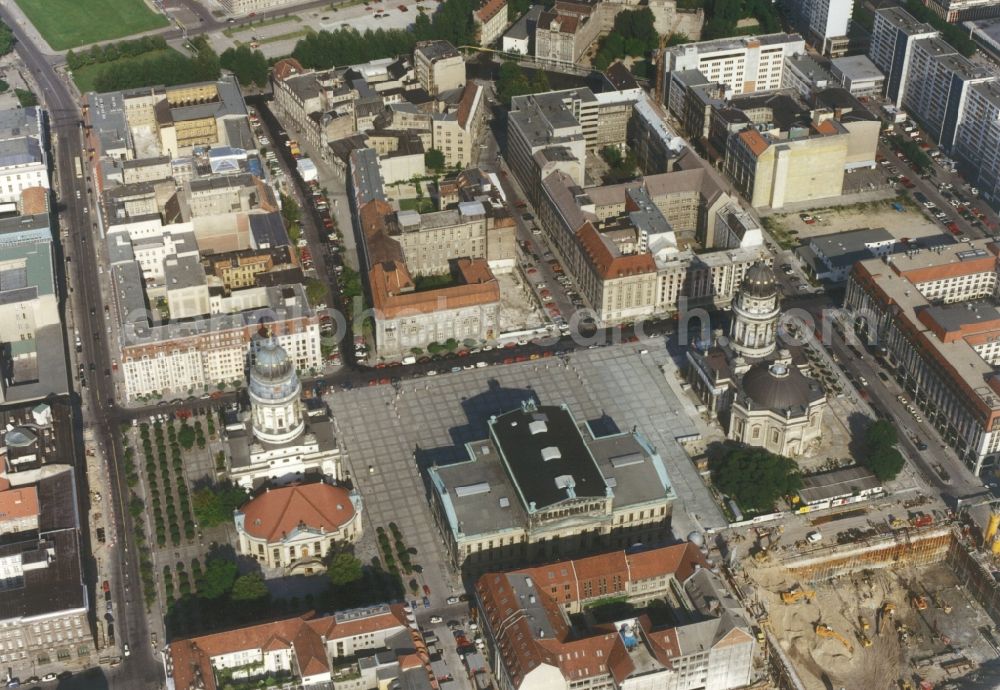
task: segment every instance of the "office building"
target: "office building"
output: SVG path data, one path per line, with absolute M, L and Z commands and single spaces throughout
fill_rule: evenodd
M 677 497 L 662 459 L 639 431 L 623 432 L 600 436 L 586 423 L 579 423 L 566 405 L 539 405 L 529 399 L 519 407 L 488 419 L 489 437 L 465 445 L 470 459 L 429 469 L 432 509 L 454 566 L 470 574 L 612 548 L 622 548 L 637 542 L 658 544 L 670 538 L 671 505 Z
M 64 332 L 59 313 L 52 236 L 48 212 L 29 216 L 17 216 L 0 219 L 0 323 L 4 324 L 0 337 L 0 401 L 7 402 L 32 400 L 67 391 L 67 376 L 65 363 Z
M 845 306 L 855 320 L 862 320 L 872 342 L 882 348 L 889 368 L 907 396 L 976 475 L 996 468 L 1000 457 L 1000 381 L 995 370 L 1000 361 L 1000 314 L 992 301 L 998 286 L 997 246 L 989 240 L 978 240 L 968 244 L 956 244 L 895 254 L 885 259 L 870 259 L 857 263 L 847 283 Z
M 811 237 L 794 251 L 805 267 L 806 272 L 814 279 L 826 282 L 839 283 L 846 281 L 855 263 L 869 258 L 886 256 L 897 248 L 896 238 L 884 228 L 864 228 L 855 230 Z
M 974 20 L 981 20 L 993 18 L 1000 16 L 1000 4 L 994 0 L 930 0 L 925 5 L 946 21 L 953 24 L 963 23 Z
M 779 33 L 760 36 L 721 39 L 685 44 L 667 49 L 664 67 L 668 74 L 690 70 L 697 70 L 710 82 L 723 84 L 734 93 L 739 94 L 773 90 L 781 87 L 786 58 L 805 53 L 805 43 L 800 35 Z
M 545 9 L 542 5 L 532 5 L 507 31 L 503 36 L 501 47 L 503 53 L 515 54 L 528 56 L 534 54 L 534 38 L 539 17 Z
M 82 669 L 96 664 L 96 648 L 91 626 L 90 602 L 82 570 L 79 513 L 74 468 L 64 463 L 73 453 L 72 422 L 66 411 L 39 404 L 32 408 L 7 409 L 3 414 L 0 442 L 5 455 L 0 473 L 0 533 L 3 537 L 0 553 L 5 585 L 0 595 L 0 663 L 20 677 L 69 668 Z
M 902 8 L 893 6 L 876 10 L 868 55 L 876 66 L 885 76 L 885 98 L 897 105 L 903 103 L 908 85 L 913 43 L 920 39 L 937 37 L 938 33 L 931 25 L 919 22 Z
M 831 72 L 840 85 L 855 97 L 865 97 L 880 96 L 885 90 L 885 76 L 866 55 L 837 57 L 831 61 Z
M 724 690 L 747 687 L 752 683 L 755 647 L 749 616 L 692 542 L 666 547 L 625 552 L 619 551 L 508 572 L 490 572 L 476 580 L 475 607 L 499 690 L 568 690 L 582 687 L 612 690 L 687 690 L 693 688 Z M 604 601 L 625 601 L 630 612 L 601 625 L 592 621 Z M 678 614 L 667 625 L 655 624 L 645 608 L 656 599 Z

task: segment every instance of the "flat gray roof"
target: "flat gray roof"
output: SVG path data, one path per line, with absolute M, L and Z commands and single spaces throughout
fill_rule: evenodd
M 838 497 L 850 495 L 858 491 L 880 489 L 883 485 L 870 470 L 860 466 L 854 466 L 818 474 L 802 476 L 802 488 L 799 492 L 800 496 L 807 504 Z
M 834 74 L 838 73 L 853 81 L 876 79 L 885 77 L 879 69 L 866 55 L 855 55 L 836 58 L 831 61 Z

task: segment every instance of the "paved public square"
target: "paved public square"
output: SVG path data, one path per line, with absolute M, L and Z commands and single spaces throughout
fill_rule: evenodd
M 351 474 L 365 501 L 367 528 L 396 521 L 420 554 L 416 560 L 428 567 L 424 574 L 433 591 L 436 578 L 446 593 L 460 586 L 456 576 L 447 569 L 443 542 L 430 514 L 424 479 L 418 468 L 434 463 L 445 464 L 466 458 L 464 443 L 485 437 L 487 417 L 512 409 L 531 396 L 546 404 L 566 403 L 577 418 L 597 425 L 600 434 L 637 427 L 654 445 L 663 459 L 678 496 L 673 515 L 674 533 L 683 536 L 693 529 L 717 529 L 725 526 L 724 518 L 676 439 L 699 433 L 693 403 L 679 399 L 660 368 L 670 361 L 661 338 L 645 342 L 611 346 L 523 363 L 472 370 L 331 394 L 329 402 L 338 423 Z M 667 374 L 675 375 L 671 364 Z

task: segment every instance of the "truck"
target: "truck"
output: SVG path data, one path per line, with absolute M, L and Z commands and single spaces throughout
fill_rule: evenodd
M 816 544 L 822 541 L 822 534 L 818 531 L 812 531 L 806 535 L 806 539 L 808 543 L 812 544 Z

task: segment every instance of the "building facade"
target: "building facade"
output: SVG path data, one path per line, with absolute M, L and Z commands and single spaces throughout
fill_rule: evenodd
M 452 45 L 446 41 L 435 40 L 418 42 L 414 50 L 414 65 L 417 79 L 420 85 L 432 96 L 461 87 L 466 83 L 465 64 L 464 59 Z
M 1000 456 L 1000 434 L 996 432 L 1000 418 L 1000 384 L 995 369 L 1000 360 L 1000 351 L 994 346 L 1000 333 L 1000 317 L 991 302 L 998 285 L 997 247 L 987 239 L 894 255 L 889 262 L 876 258 L 858 262 L 848 282 L 844 303 L 858 332 L 883 349 L 890 369 L 908 396 L 975 475 L 997 467 Z
M 489 438 L 467 444 L 468 461 L 428 469 L 432 490 L 432 508 L 454 567 L 473 573 L 608 548 L 619 548 L 636 542 L 659 543 L 668 537 L 672 502 L 676 497 L 662 459 L 638 431 L 597 437 L 587 424 L 579 424 L 567 406 L 538 405 L 526 401 L 522 407 L 488 419 Z
M 322 482 L 313 482 L 265 489 L 236 512 L 234 517 L 237 534 L 237 548 L 239 553 L 253 559 L 268 569 L 280 571 L 284 575 L 326 574 L 324 560 L 338 544 L 355 542 L 362 534 L 362 499 L 357 492 Z
M 507 0 L 486 0 L 474 13 L 474 20 L 479 29 L 479 44 L 484 47 L 492 45 L 503 33 L 507 26 L 508 20 L 508 7 Z
M 805 53 L 805 42 L 799 34 L 771 34 L 761 36 L 738 38 L 729 38 L 685 44 L 668 49 L 664 66 L 667 73 L 691 70 L 699 71 L 709 82 L 723 84 L 734 93 L 741 94 L 780 89 L 786 57 Z
M 584 687 L 611 690 L 688 690 L 692 688 L 727 690 L 749 686 L 753 678 L 754 643 L 748 616 L 717 575 L 710 571 L 696 544 L 688 542 L 673 546 L 628 552 L 618 551 L 509 572 L 492 572 L 477 579 L 474 603 L 499 690 L 567 690 Z M 593 626 L 580 618 L 571 623 L 570 616 L 610 598 L 629 603 L 636 613 L 614 621 L 612 625 Z M 654 625 L 643 609 L 653 599 L 663 600 L 670 609 L 695 613 L 699 621 L 669 626 Z
M 901 104 L 905 98 L 912 55 L 913 43 L 919 39 L 937 37 L 938 33 L 931 25 L 920 22 L 900 7 L 887 7 L 875 11 L 873 28 L 868 55 L 876 66 L 885 76 L 885 97 L 894 104 Z

